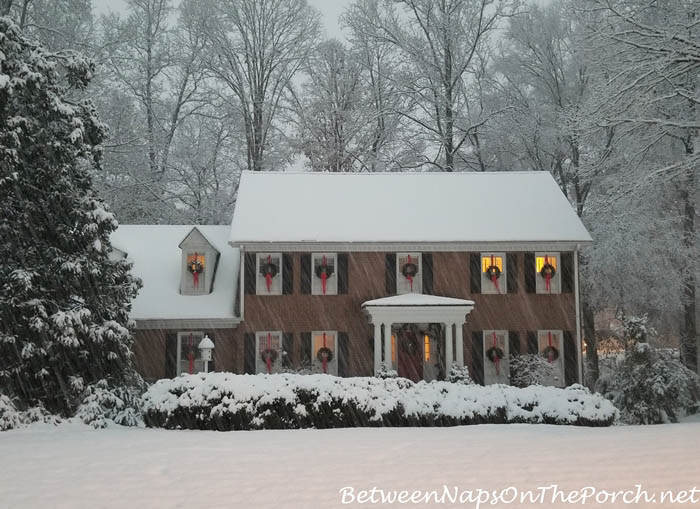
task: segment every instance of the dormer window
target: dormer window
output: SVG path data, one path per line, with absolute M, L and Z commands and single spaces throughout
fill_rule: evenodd
M 420 253 L 398 253 L 396 267 L 397 273 L 396 277 L 397 283 L 397 294 L 416 293 L 422 293 L 422 258 Z
M 337 253 L 314 253 L 311 257 L 312 266 L 311 291 L 312 295 L 338 295 Z
M 507 285 L 506 283 L 507 279 L 505 259 L 505 253 L 481 253 L 481 293 L 486 294 L 499 294 L 506 293 Z
M 536 270 L 536 293 L 541 293 L 546 294 L 550 293 L 557 294 L 561 293 L 561 275 L 559 269 L 559 261 L 560 253 L 556 252 L 540 252 L 535 254 Z
M 282 295 L 282 286 L 283 274 L 282 257 L 281 253 L 258 253 L 256 256 L 256 295 Z
M 185 239 L 181 242 L 179 246 L 182 251 L 180 290 L 183 295 L 205 295 L 211 293 L 215 274 L 216 264 L 219 253 L 197 228 L 195 226 L 190 232 Z

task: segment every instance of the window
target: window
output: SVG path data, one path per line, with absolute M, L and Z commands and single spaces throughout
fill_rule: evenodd
M 206 257 L 204 254 L 197 252 L 188 252 L 186 256 L 186 263 L 187 271 L 184 277 L 184 293 L 190 295 L 205 294 L 207 285 L 206 276 Z
M 561 275 L 559 269 L 559 253 L 547 252 L 535 253 L 536 268 L 536 293 L 561 293 Z
M 204 336 L 204 332 L 178 332 L 177 341 L 177 375 L 184 373 L 194 374 L 204 371 L 204 366 L 198 346 Z
M 507 292 L 507 286 L 506 281 L 507 275 L 505 261 L 505 253 L 481 253 L 481 293 L 486 294 L 501 294 Z
M 282 332 L 278 331 L 264 331 L 256 333 L 256 373 L 279 373 L 282 369 L 282 356 L 286 354 L 282 349 Z
M 279 253 L 258 253 L 256 257 L 256 295 L 282 295 L 282 281 L 283 277 L 282 272 L 283 268 L 282 263 L 282 255 Z
M 313 253 L 311 257 L 311 293 L 314 295 L 338 295 L 337 257 L 337 253 Z
M 312 333 L 312 350 L 312 371 L 316 373 L 322 373 L 338 375 L 338 360 L 337 337 L 337 332 L 333 331 L 317 331 Z
M 396 335 L 392 333 L 391 338 L 391 355 L 392 365 L 396 365 L 397 360 L 396 353 Z
M 547 379 L 543 381 L 544 385 L 564 386 L 564 357 L 562 337 L 562 330 L 538 330 L 538 352 L 552 364 L 554 369 L 551 376 Z
M 420 253 L 398 253 L 396 266 L 397 272 L 396 278 L 397 280 L 397 294 L 416 293 L 422 293 L 422 261 Z
M 508 332 L 504 330 L 483 330 L 484 372 L 484 380 L 485 384 L 508 383 L 509 375 L 509 367 L 508 363 L 509 357 L 509 353 Z
M 424 361 L 426 362 L 430 361 L 431 355 L 430 340 L 430 336 L 426 334 L 425 336 L 424 334 Z

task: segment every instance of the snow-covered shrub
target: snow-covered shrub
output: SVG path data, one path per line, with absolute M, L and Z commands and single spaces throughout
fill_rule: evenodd
M 101 380 L 85 388 L 85 395 L 76 413 L 76 417 L 85 423 L 97 428 L 107 427 L 111 423 L 126 426 L 136 426 L 143 425 L 141 414 L 141 396 L 143 392 L 138 385 L 111 387 L 105 380 Z
M 11 398 L 3 394 L 0 394 L 0 431 L 4 431 L 24 426 L 36 422 L 44 422 L 53 424 L 57 424 L 62 421 L 57 417 L 51 414 L 40 405 L 35 406 L 23 411 L 17 409 Z
M 548 360 L 541 355 L 537 354 L 524 354 L 513 356 L 510 360 L 510 380 L 513 385 L 517 387 L 524 387 L 542 384 L 552 374 L 553 366 Z
M 238 375 L 227 373 L 203 373 L 158 381 L 147 390 L 142 399 L 144 420 L 147 426 L 169 428 L 225 430 L 356 427 L 367 426 L 446 426 L 489 423 L 537 423 L 606 426 L 614 422 L 618 414 L 611 402 L 581 386 L 574 386 L 564 389 L 539 386 L 518 388 L 501 385 L 487 387 L 445 382 L 412 382 L 406 379 L 369 377 L 344 378 L 327 375 L 303 375 L 285 374 L 261 375 Z
M 398 372 L 393 369 L 389 369 L 385 362 L 382 362 L 379 369 L 377 373 L 377 377 L 381 379 L 390 379 L 398 377 Z
M 447 380 L 452 383 L 459 383 L 467 385 L 475 384 L 470 376 L 468 366 L 463 366 L 461 367 L 454 363 L 451 368 L 448 374 Z
M 620 409 L 622 420 L 631 424 L 654 424 L 678 421 L 678 414 L 696 406 L 700 398 L 700 382 L 698 375 L 688 369 L 670 352 L 662 350 L 656 350 L 646 343 L 638 343 L 621 360 L 615 361 L 612 370 L 598 380 L 596 389 L 614 402 L 615 406 Z

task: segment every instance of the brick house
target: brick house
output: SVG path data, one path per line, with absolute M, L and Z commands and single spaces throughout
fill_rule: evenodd
M 477 383 L 509 383 L 509 358 L 520 353 L 540 353 L 554 363 L 551 385 L 567 385 L 581 380 L 581 340 L 579 308 L 578 251 L 592 240 L 549 172 L 336 174 L 332 173 L 263 173 L 243 172 L 232 226 L 122 226 L 113 234 L 114 256 L 125 256 L 134 262 L 134 272 L 144 280 L 144 289 L 134 302 L 132 314 L 137 326 L 134 350 L 137 367 L 148 380 L 202 369 L 196 344 L 206 335 L 215 342 L 213 369 L 241 373 L 261 373 L 297 369 L 347 376 L 371 376 L 385 364 L 412 380 L 442 379 L 451 364 L 467 365 Z

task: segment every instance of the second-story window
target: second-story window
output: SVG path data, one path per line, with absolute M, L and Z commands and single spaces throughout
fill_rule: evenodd
M 337 253 L 314 253 L 311 257 L 311 293 L 314 295 L 338 295 Z
M 422 258 L 420 253 L 398 253 L 396 267 L 397 294 L 416 293 L 422 293 Z
M 536 293 L 552 293 L 556 294 L 561 293 L 561 275 L 559 269 L 559 253 L 549 252 L 540 252 L 535 253 L 536 271 Z
M 486 294 L 503 294 L 507 292 L 507 279 L 505 259 L 505 253 L 481 253 L 481 293 Z
M 256 295 L 282 295 L 282 290 L 283 270 L 282 257 L 281 253 L 258 253 L 256 259 Z

